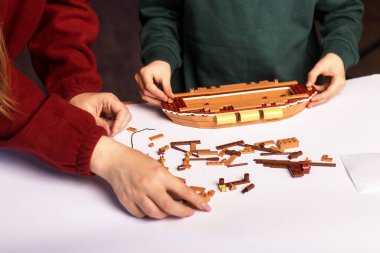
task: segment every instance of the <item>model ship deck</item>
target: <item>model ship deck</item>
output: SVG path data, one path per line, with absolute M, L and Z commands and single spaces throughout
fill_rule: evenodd
M 245 83 L 225 85 L 218 87 L 203 87 L 191 90 L 185 93 L 176 94 L 176 98 L 165 103 L 162 103 L 162 107 L 165 114 L 175 123 L 187 126 L 205 128 L 215 128 L 246 124 L 259 123 L 287 118 L 297 114 L 305 108 L 307 103 L 316 92 L 314 88 L 308 88 L 295 81 L 287 82 L 277 82 L 262 81 L 258 83 Z

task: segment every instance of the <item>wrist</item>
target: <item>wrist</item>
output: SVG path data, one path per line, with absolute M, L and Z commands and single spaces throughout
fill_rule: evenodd
M 114 161 L 116 160 L 114 156 L 117 155 L 117 151 L 119 150 L 121 144 L 118 143 L 111 138 L 110 137 L 102 136 L 96 145 L 91 158 L 90 165 L 90 170 L 95 174 L 105 179 L 108 179 L 108 174 L 110 170 L 113 166 Z

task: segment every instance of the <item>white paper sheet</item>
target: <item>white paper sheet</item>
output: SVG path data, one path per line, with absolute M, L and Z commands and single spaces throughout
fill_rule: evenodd
M 356 188 L 358 192 L 380 191 L 380 153 L 366 153 L 364 154 L 359 154 L 347 155 L 341 156 L 342 161 Z

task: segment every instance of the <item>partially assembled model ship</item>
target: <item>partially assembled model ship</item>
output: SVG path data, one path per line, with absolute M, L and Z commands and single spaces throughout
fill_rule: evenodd
M 217 87 L 203 87 L 195 89 L 191 89 L 189 92 L 176 94 L 175 98 L 163 103 L 162 106 L 163 111 L 174 123 L 186 126 L 202 128 L 217 128 L 274 121 L 288 118 L 302 111 L 310 100 L 317 93 L 313 86 L 309 88 L 300 84 L 296 81 L 286 82 L 279 82 L 276 80 L 273 82 L 265 81 L 224 85 Z

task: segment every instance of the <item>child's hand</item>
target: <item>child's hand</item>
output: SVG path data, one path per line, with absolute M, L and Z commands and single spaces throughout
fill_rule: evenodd
M 174 200 L 172 196 L 176 196 L 186 201 L 193 206 L 204 211 L 210 211 L 210 208 L 206 202 L 178 179 L 172 175 L 159 163 L 143 153 L 127 147 L 107 137 L 102 137 L 96 146 L 91 161 L 91 171 L 103 178 L 111 184 L 121 204 L 133 215 L 139 218 L 146 216 L 157 219 L 161 219 L 169 216 L 186 217 L 190 216 L 194 213 L 193 209 L 185 205 Z
M 106 130 L 108 135 L 112 135 L 113 136 L 120 132 L 128 123 L 131 119 L 131 114 L 123 103 L 114 95 L 110 93 L 82 93 L 72 98 L 69 102 L 73 105 L 92 114 L 96 121 L 97 125 L 102 127 Z
M 140 89 L 140 93 L 143 100 L 153 104 L 161 104 L 161 101 L 167 101 L 169 97 L 174 99 L 174 95 L 172 91 L 170 82 L 171 78 L 171 70 L 170 66 L 167 62 L 158 60 L 151 63 L 144 67 L 135 75 L 135 79 Z M 158 86 L 161 86 L 164 91 L 160 90 Z
M 320 94 L 315 95 L 308 104 L 307 107 L 313 107 L 321 104 L 326 102 L 336 95 L 345 88 L 346 83 L 345 74 L 344 64 L 341 58 L 337 54 L 329 53 L 321 59 L 308 74 L 308 79 L 307 86 L 314 86 Z M 322 85 L 315 85 L 316 79 L 321 75 L 326 77 L 326 82 Z

